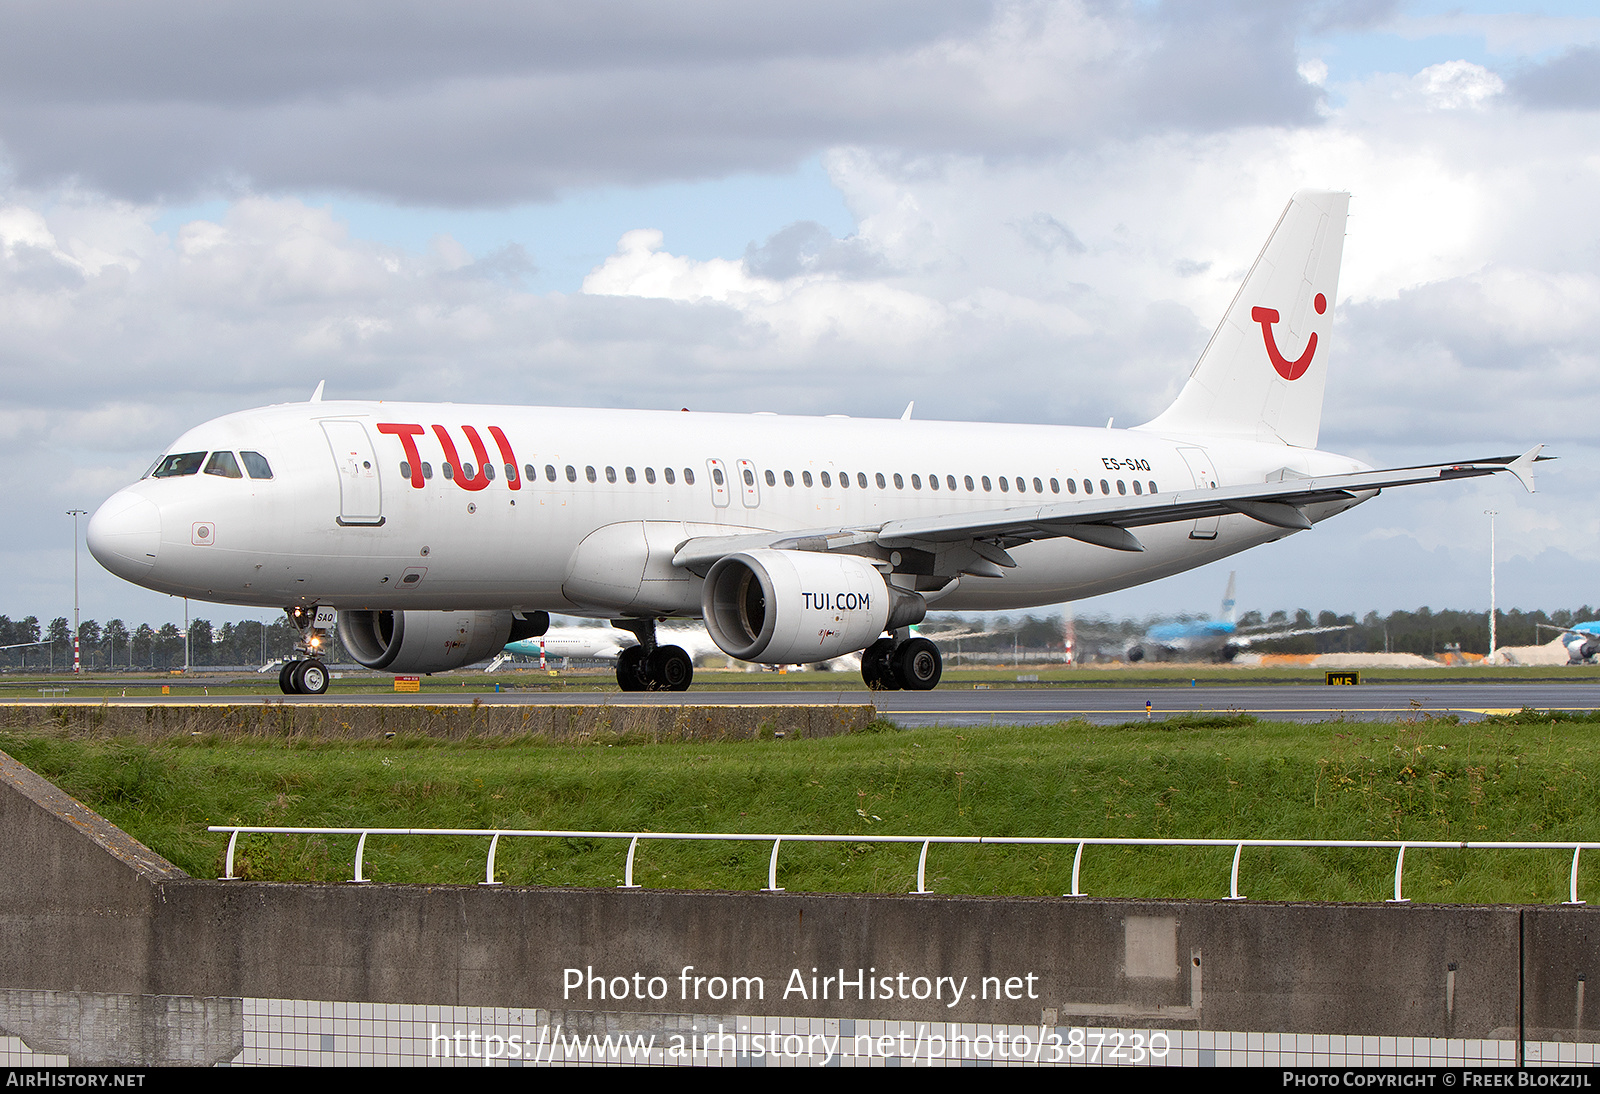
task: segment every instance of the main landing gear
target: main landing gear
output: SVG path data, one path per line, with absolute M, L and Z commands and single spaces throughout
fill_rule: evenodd
M 279 685 L 284 694 L 322 694 L 327 691 L 329 675 L 325 665 L 315 658 L 300 660 L 291 660 L 284 663 L 279 674 Z
M 318 657 L 319 649 L 327 639 L 315 628 L 317 612 L 314 607 L 295 606 L 285 610 L 290 620 L 302 635 L 293 656 L 282 665 L 279 675 L 279 686 L 284 694 L 320 695 L 327 691 L 330 676 L 325 665 Z M 331 615 L 327 624 L 331 627 Z
M 931 690 L 936 687 L 942 675 L 942 657 L 934 643 L 924 638 L 906 638 L 884 637 L 862 652 L 862 677 L 870 690 Z
M 618 659 L 616 674 L 619 687 L 624 691 L 687 691 L 693 681 L 693 663 L 688 653 L 679 646 L 659 646 L 656 642 L 654 619 L 613 621 L 613 626 L 630 631 L 639 639 L 639 645 L 623 650 Z

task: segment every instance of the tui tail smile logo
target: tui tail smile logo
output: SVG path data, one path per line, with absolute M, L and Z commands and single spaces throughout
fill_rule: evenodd
M 1251 319 L 1261 325 L 1266 350 L 1276 372 L 1287 381 L 1296 380 L 1305 373 L 1313 359 L 1319 338 L 1315 332 L 1311 334 L 1300 357 L 1292 361 L 1286 359 L 1277 347 L 1272 327 L 1281 317 L 1276 309 L 1254 307 L 1251 313 Z M 1327 300 L 1323 294 L 1318 293 L 1314 300 L 1315 311 L 1320 315 L 1326 312 Z

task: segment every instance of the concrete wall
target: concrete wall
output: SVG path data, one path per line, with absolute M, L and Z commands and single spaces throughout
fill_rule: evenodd
M 309 886 L 194 880 L 0 753 L 0 989 L 0 1024 L 30 1043 L 22 1012 L 51 1045 L 79 1044 L 74 1060 L 132 1052 L 138 1062 L 200 1061 L 232 1045 L 227 1005 L 199 1008 L 172 1000 L 267 998 L 542 1008 L 555 1012 L 650 1014 L 719 1013 L 1463 1038 L 1600 1040 L 1600 1006 L 1585 1006 L 1581 992 L 1600 955 L 1600 913 L 1590 908 L 986 898 L 367 885 Z M 52 1009 L 22 992 L 68 992 L 100 1032 L 79 1037 L 43 1018 Z M 189 1007 L 211 1031 L 179 1038 L 161 1033 L 163 1020 Z M 155 997 L 141 1007 L 81 1000 L 100 995 Z M 733 977 L 742 977 L 751 997 L 728 998 Z M 910 998 L 937 985 L 937 998 Z M 951 1007 L 951 980 L 963 989 Z

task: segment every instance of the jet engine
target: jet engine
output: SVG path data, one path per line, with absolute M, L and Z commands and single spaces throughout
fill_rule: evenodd
M 346 649 L 361 664 L 369 668 L 399 674 L 428 674 L 461 667 L 493 657 L 509 642 L 544 634 L 550 619 L 545 612 L 529 613 L 520 619 L 510 611 L 422 611 L 352 610 L 338 612 L 338 633 Z
M 711 637 L 728 656 L 751 662 L 774 664 L 815 663 L 865 649 L 887 630 L 919 623 L 927 611 L 921 595 L 891 586 L 870 559 L 852 555 L 773 549 L 758 549 L 725 556 L 709 569 L 702 590 L 702 611 Z

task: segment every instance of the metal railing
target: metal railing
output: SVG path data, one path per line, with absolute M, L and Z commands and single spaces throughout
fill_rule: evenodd
M 1569 899 L 1564 904 L 1579 905 L 1577 875 L 1581 851 L 1600 847 L 1596 842 L 1379 841 L 1195 838 L 929 836 L 633 832 L 557 830 L 282 827 L 253 826 L 209 826 L 209 832 L 230 832 L 223 880 L 239 880 L 234 871 L 235 851 L 240 834 L 348 835 L 357 837 L 352 883 L 366 883 L 363 872 L 365 846 L 368 835 L 489 837 L 484 886 L 503 884 L 494 879 L 496 855 L 501 837 L 565 838 L 629 840 L 623 888 L 641 888 L 633 880 L 636 853 L 641 840 L 771 842 L 766 892 L 785 891 L 777 882 L 779 852 L 783 843 L 856 843 L 921 844 L 915 894 L 927 894 L 926 865 L 931 845 L 1075 846 L 1071 891 L 1062 896 L 1081 897 L 1080 876 L 1086 846 L 1154 847 L 1234 847 L 1228 900 L 1245 900 L 1239 891 L 1240 866 L 1244 848 L 1395 849 L 1394 895 L 1387 903 L 1410 903 L 1401 890 L 1406 849 L 1491 850 L 1570 850 Z

